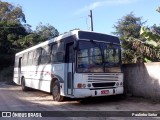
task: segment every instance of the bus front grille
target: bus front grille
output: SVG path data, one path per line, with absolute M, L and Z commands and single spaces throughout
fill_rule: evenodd
M 107 83 L 92 83 L 93 87 L 111 87 L 115 86 L 115 82 L 111 82 Z
M 88 74 L 88 82 L 99 82 L 112 81 L 118 81 L 119 77 L 119 74 L 117 73 L 95 73 L 93 74 Z

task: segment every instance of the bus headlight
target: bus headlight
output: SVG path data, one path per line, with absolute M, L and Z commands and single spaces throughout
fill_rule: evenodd
M 82 84 L 84 85 L 81 87 L 85 88 L 86 86 L 86 84 Z
M 119 86 L 119 82 L 118 83 L 117 81 L 116 86 Z
M 91 85 L 92 84 L 88 83 L 87 87 L 91 87 Z

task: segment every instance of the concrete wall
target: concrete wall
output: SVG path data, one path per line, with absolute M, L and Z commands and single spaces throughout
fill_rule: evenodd
M 153 63 L 132 64 L 125 64 L 123 65 L 125 88 L 125 93 L 129 93 L 133 95 L 134 96 L 138 96 L 146 98 L 150 98 L 154 100 L 160 100 L 160 62 L 155 62 Z

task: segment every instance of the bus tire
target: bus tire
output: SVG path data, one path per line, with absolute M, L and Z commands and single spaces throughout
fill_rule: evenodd
M 64 96 L 61 96 L 60 93 L 60 83 L 57 81 L 55 81 L 52 86 L 52 92 L 53 100 L 58 102 L 62 102 L 64 98 Z
M 22 91 L 27 91 L 28 89 L 29 88 L 25 86 L 25 78 L 23 76 L 21 81 Z

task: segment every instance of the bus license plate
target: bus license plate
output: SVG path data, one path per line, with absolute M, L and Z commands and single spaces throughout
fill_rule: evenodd
M 109 94 L 109 90 L 103 90 L 102 89 L 101 94 Z

